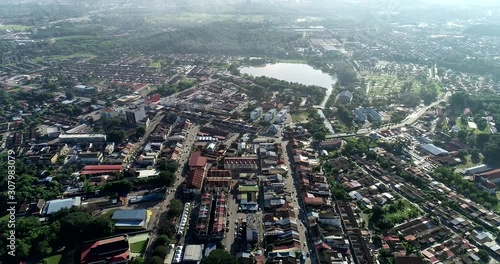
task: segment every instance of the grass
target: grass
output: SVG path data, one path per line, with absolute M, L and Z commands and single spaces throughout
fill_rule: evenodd
M 147 240 L 137 242 L 135 243 L 130 244 L 130 249 L 132 253 L 144 253 L 149 239 L 145 239 Z
M 456 166 L 458 169 L 462 169 L 469 168 L 475 165 L 471 160 L 470 157 L 470 155 L 467 155 L 466 158 L 466 163 L 460 164 Z
M 297 113 L 299 114 L 294 114 L 290 115 L 292 116 L 292 121 L 295 123 L 300 123 L 307 120 L 307 113 Z
M 0 24 L 0 30 L 20 31 L 25 31 L 31 28 L 32 27 L 21 25 L 14 25 L 16 24 L 8 25 L 4 25 Z
M 56 255 L 55 255 L 45 258 L 44 261 L 46 261 L 47 264 L 59 264 L 61 261 L 62 255 L 60 254 Z
M 115 211 L 119 210 L 117 209 L 113 209 L 111 210 L 110 210 L 103 214 L 102 216 L 106 218 L 111 218 Z
M 478 129 L 470 129 L 468 125 L 469 124 L 462 124 L 461 119 L 459 116 L 456 120 L 456 126 L 464 130 L 469 131 L 469 130 L 473 131 L 474 134 L 480 134 L 484 133 L 486 134 L 490 134 L 490 126 L 488 122 L 487 126 L 482 130 Z
M 161 62 L 154 62 L 149 65 L 150 67 L 161 68 Z
M 6 214 L 0 217 L 0 222 L 6 220 L 10 219 L 9 218 L 9 214 Z
M 96 56 L 92 54 L 82 53 L 73 53 L 75 54 L 65 55 L 56 55 L 44 57 L 38 57 L 34 59 L 33 58 L 33 62 L 50 61 L 59 61 L 71 59 L 76 58 L 80 58 L 78 57 L 85 58 L 93 58 Z
M 412 91 L 418 93 L 422 88 L 422 83 L 411 77 L 407 78 L 399 78 L 398 76 L 389 74 L 366 74 L 363 76 L 365 79 L 367 84 L 370 84 L 370 88 L 369 93 L 370 96 L 385 96 L 400 93 L 402 87 L 404 83 L 408 81 L 413 82 Z

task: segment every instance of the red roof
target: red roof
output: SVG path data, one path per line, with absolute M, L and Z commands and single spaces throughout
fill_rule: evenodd
M 192 167 L 203 167 L 205 166 L 207 162 L 207 158 L 202 156 L 201 155 L 201 151 L 197 151 L 192 153 L 190 158 L 189 161 L 189 166 Z
M 320 205 L 324 204 L 324 202 L 323 198 L 319 197 L 304 197 L 304 202 L 305 204 L 314 205 Z
M 497 170 L 494 170 L 486 172 L 479 174 L 478 175 L 483 178 L 487 178 L 490 181 L 494 181 L 500 178 L 500 169 L 495 169 Z
M 195 169 L 190 171 L 188 175 L 186 180 L 187 182 L 187 188 L 192 188 L 201 189 L 202 187 L 204 176 L 204 169 L 198 168 Z
M 231 171 L 227 170 L 223 170 L 211 169 L 208 172 L 207 178 L 208 177 L 226 177 L 231 178 Z
M 123 170 L 123 166 L 121 165 L 86 165 L 88 166 L 84 166 L 80 172 L 80 174 L 86 175 L 89 174 L 97 174 L 104 173 L 121 171 Z
M 128 240 L 126 235 L 124 235 L 88 243 L 82 246 L 81 263 L 91 263 L 102 260 L 106 260 L 111 263 L 119 261 L 126 261 L 129 257 L 129 247 Z

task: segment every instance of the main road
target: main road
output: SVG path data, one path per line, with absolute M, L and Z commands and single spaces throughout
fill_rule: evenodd
M 326 138 L 334 138 L 347 137 L 359 135 L 363 135 L 368 134 L 372 132 L 377 132 L 389 129 L 390 128 L 398 128 L 413 124 L 426 112 L 431 108 L 437 105 L 442 102 L 446 102 L 449 97 L 451 96 L 451 92 L 447 92 L 441 99 L 437 101 L 426 107 L 424 107 L 406 117 L 403 121 L 398 124 L 390 126 L 380 127 L 382 128 L 373 129 L 367 128 L 361 129 L 354 133 L 339 133 L 327 135 Z

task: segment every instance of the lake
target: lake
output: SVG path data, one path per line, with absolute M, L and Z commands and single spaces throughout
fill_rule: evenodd
M 315 69 L 311 66 L 306 64 L 286 63 L 277 63 L 275 64 L 266 64 L 265 66 L 255 67 L 241 67 L 239 71 L 243 74 L 248 74 L 254 76 L 264 76 L 292 82 L 300 83 L 306 85 L 314 85 L 326 88 L 326 95 L 319 107 L 324 108 L 328 99 L 333 91 L 332 85 L 336 83 L 337 79 L 319 70 Z M 325 126 L 329 129 L 331 133 L 334 133 L 333 129 L 330 123 L 325 118 Z M 324 117 L 322 110 L 318 109 L 319 114 Z

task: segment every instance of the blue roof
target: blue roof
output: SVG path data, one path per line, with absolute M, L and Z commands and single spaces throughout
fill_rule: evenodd
M 423 147 L 422 148 L 433 155 L 438 156 L 436 155 L 446 154 L 449 152 L 441 148 L 436 146 L 433 144 L 425 144 L 421 146 Z
M 48 201 L 43 210 L 43 213 L 47 215 L 50 214 L 54 213 L 64 208 L 70 208 L 73 206 L 80 206 L 81 204 L 81 197 L 73 197 L 75 198 L 61 199 L 60 199 Z
M 112 217 L 113 220 L 132 220 L 143 221 L 146 217 L 146 210 L 144 209 L 139 209 L 135 210 L 119 210 L 115 211 Z

